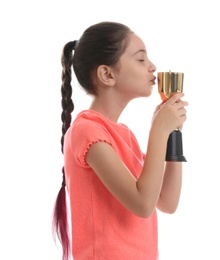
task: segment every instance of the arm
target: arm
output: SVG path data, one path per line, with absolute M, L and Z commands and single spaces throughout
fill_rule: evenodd
M 87 154 L 86 159 L 87 162 L 107 188 L 125 207 L 138 216 L 147 218 L 151 215 L 157 205 L 167 211 L 167 207 L 164 202 L 164 201 L 168 201 L 168 195 L 165 196 L 170 186 L 169 181 L 170 178 L 167 171 L 170 170 L 168 163 L 164 172 L 165 161 L 164 161 L 168 136 L 171 132 L 185 121 L 185 109 L 182 109 L 187 103 L 182 101 L 175 105 L 173 105 L 181 96 L 181 94 L 176 94 L 166 102 L 156 114 L 150 131 L 147 150 L 147 156 L 144 163 L 140 178 L 136 180 L 121 160 L 114 150 L 109 144 L 102 142 L 98 142 L 92 145 Z M 163 198 L 163 202 L 162 204 L 160 199 Z
M 163 183 L 159 199 L 157 203 L 157 208 L 163 212 L 168 213 L 173 213 L 175 212 L 178 205 L 181 191 L 182 179 L 182 163 L 180 162 L 167 162 L 166 165 Z
M 98 142 L 92 145 L 87 154 L 86 159 L 87 162 L 95 172 L 102 182 L 107 188 L 125 207 L 138 216 L 147 218 L 151 215 L 156 206 L 157 200 L 158 200 L 163 181 L 165 152 L 167 137 L 152 130 L 150 135 L 148 149 L 147 153 L 148 155 L 145 161 L 141 176 L 137 181 L 121 160 L 113 148 L 108 144 L 104 142 Z

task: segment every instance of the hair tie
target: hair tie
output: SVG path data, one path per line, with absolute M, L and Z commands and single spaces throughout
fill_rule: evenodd
M 78 42 L 78 40 L 73 40 L 75 41 L 71 41 L 66 44 L 66 48 L 71 52 L 74 50 L 75 52 Z
M 63 166 L 62 171 L 63 175 L 62 173 L 63 178 L 61 186 L 64 187 L 66 186 L 66 182 L 65 177 L 64 167 Z
M 66 186 L 65 177 L 65 175 L 63 175 L 63 180 L 61 186 L 64 187 Z
M 78 44 L 78 40 L 74 40 L 72 43 L 72 50 L 74 50 L 75 51 Z
M 78 40 L 73 40 L 75 41 L 71 41 L 67 43 L 64 47 L 64 55 L 67 57 L 71 55 L 73 50 L 75 51 L 76 48 L 78 44 Z

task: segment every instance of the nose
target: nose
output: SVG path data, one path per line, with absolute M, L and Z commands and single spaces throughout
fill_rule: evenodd
M 149 72 L 155 72 L 156 71 L 156 67 L 150 60 L 149 68 Z

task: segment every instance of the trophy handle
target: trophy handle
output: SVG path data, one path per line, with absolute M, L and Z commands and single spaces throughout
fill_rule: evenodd
M 166 161 L 185 162 L 186 162 L 186 160 L 183 154 L 182 136 L 182 135 L 181 131 L 177 129 L 178 130 L 174 130 L 169 136 L 167 144 L 166 159 Z

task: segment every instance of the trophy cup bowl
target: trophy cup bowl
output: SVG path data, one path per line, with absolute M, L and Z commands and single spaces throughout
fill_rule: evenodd
M 183 85 L 184 73 L 178 72 L 174 72 L 168 71 L 170 72 L 158 72 L 158 91 L 163 102 L 167 100 L 173 95 L 179 92 L 182 92 L 183 88 Z M 176 129 L 171 133 L 170 133 L 167 144 L 166 157 L 166 161 L 182 162 L 186 162 L 186 160 L 183 154 L 182 134 L 180 130 L 181 129 Z

